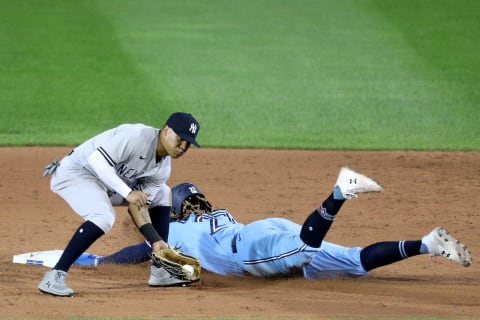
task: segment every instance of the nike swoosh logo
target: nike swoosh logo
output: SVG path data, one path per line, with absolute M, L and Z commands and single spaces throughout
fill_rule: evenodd
M 147 158 L 143 156 L 138 157 L 142 160 L 145 160 Z

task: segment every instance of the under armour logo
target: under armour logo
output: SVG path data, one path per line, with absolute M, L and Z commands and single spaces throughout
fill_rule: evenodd
M 192 134 L 196 134 L 197 129 L 197 125 L 195 123 L 191 123 L 189 130 Z

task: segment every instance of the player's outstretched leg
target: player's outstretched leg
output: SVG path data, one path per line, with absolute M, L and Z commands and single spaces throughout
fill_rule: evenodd
M 441 256 L 467 267 L 471 264 L 471 255 L 466 246 L 452 236 L 443 228 L 437 227 L 420 240 L 398 241 L 388 241 L 375 243 L 363 248 L 360 254 L 360 258 L 363 268 L 367 271 L 383 266 L 391 264 L 420 254 L 428 254 L 433 257 L 436 256 Z
M 383 190 L 382 186 L 370 178 L 362 174 L 356 172 L 344 166 L 340 171 L 332 194 L 313 212 L 308 216 L 302 227 L 300 235 L 303 242 L 312 247 L 319 247 L 345 200 L 357 198 L 359 193 L 374 192 L 379 192 Z
M 437 256 L 442 256 L 466 267 L 470 266 L 472 259 L 471 254 L 467 247 L 462 243 L 458 240 L 451 236 L 448 231 L 441 227 L 436 227 L 438 228 L 433 229 L 430 233 L 422 238 L 422 242 L 426 247 L 430 256 L 432 257 Z
M 135 264 L 145 262 L 151 260 L 149 255 L 152 251 L 151 246 L 146 242 L 148 241 L 144 241 L 139 244 L 128 246 L 110 255 L 103 257 L 99 263 L 104 264 L 108 263 L 117 264 Z

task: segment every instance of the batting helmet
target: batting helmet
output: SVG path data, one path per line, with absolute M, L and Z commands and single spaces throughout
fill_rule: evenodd
M 172 199 L 171 218 L 175 220 L 185 220 L 192 213 L 197 213 L 201 214 L 204 212 L 212 212 L 212 206 L 198 187 L 191 183 L 181 183 L 174 186 L 171 190 L 172 195 Z

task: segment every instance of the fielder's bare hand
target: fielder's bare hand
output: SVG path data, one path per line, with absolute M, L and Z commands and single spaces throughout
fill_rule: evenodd
M 133 190 L 127 195 L 126 199 L 129 203 L 137 205 L 139 208 L 143 207 L 147 205 L 148 195 L 141 191 L 137 190 Z

